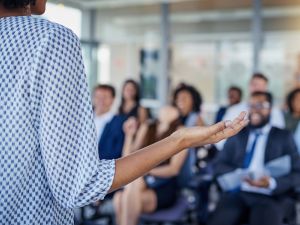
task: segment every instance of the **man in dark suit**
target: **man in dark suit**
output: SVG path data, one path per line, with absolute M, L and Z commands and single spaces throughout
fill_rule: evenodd
M 256 92 L 251 95 L 249 106 L 249 111 L 250 125 L 237 135 L 227 140 L 223 150 L 219 155 L 215 165 L 215 173 L 221 188 L 222 180 L 227 174 L 234 174 L 235 179 L 231 179 L 228 184 L 232 187 L 223 192 L 218 205 L 208 224 L 211 225 L 232 225 L 239 224 L 242 218 L 248 217 L 248 223 L 251 225 L 278 225 L 282 224 L 286 209 L 285 204 L 289 198 L 289 193 L 298 185 L 297 183 L 300 178 L 300 159 L 292 136 L 288 131 L 273 127 L 269 124 L 272 105 L 272 97 L 270 93 L 262 92 Z M 271 176 L 266 169 L 266 164 L 274 159 L 278 159 L 284 156 L 289 156 L 291 169 L 284 174 L 277 177 Z M 231 186 L 238 180 L 237 186 Z

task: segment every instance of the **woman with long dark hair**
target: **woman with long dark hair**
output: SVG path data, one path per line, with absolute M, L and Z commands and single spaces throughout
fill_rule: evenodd
M 51 225 L 73 224 L 73 208 L 84 205 L 103 198 L 105 194 L 128 183 L 141 176 L 161 162 L 189 146 L 219 141 L 235 134 L 247 124 L 243 114 L 229 125 L 223 122 L 213 126 L 204 128 L 186 129 L 176 132 L 159 142 L 127 157 L 117 160 L 99 160 L 97 149 L 96 131 L 93 119 L 93 113 L 81 53 L 80 42 L 73 32 L 58 24 L 50 22 L 44 19 L 30 16 L 33 14 L 42 14 L 45 10 L 46 0 L 0 0 L 0 133 L 0 172 L 1 176 L 0 187 L 1 202 L 0 207 L 0 220 L 3 225 L 21 224 L 26 225 L 38 224 Z
M 129 79 L 124 82 L 122 89 L 122 93 L 120 106 L 118 111 L 120 115 L 126 115 L 127 118 L 132 117 L 133 117 L 137 118 L 139 123 L 142 123 L 146 121 L 149 117 L 148 113 L 146 109 L 140 105 L 140 89 L 139 84 L 135 81 L 131 79 Z
M 165 161 L 155 168 L 150 171 L 147 175 L 138 179 L 125 187 L 123 191 L 117 192 L 114 197 L 114 204 L 116 215 L 118 225 L 125 225 L 129 224 L 134 225 L 138 223 L 138 219 L 141 213 L 149 213 L 172 206 L 176 201 L 178 192 L 177 177 L 186 158 L 187 151 L 182 151 L 182 152 Z M 136 119 L 130 118 L 124 125 L 124 130 L 126 135 L 123 153 L 127 155 L 136 150 L 142 147 L 148 146 L 168 136 L 175 131 L 183 127 L 180 119 L 180 115 L 177 108 L 170 106 L 165 106 L 159 110 L 158 119 L 142 124 L 138 128 Z

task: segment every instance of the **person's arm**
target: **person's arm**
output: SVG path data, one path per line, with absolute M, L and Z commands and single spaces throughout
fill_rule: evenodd
M 276 194 L 278 195 L 283 193 L 296 187 L 299 187 L 300 183 L 299 179 L 300 175 L 300 158 L 295 142 L 291 133 L 287 132 L 282 138 L 282 141 L 284 141 L 284 152 L 291 157 L 291 170 L 290 174 L 281 177 L 275 178 L 277 184 L 275 189 L 272 194 Z
M 205 126 L 205 124 L 201 116 L 199 115 L 197 119 L 196 124 L 198 126 Z
M 163 161 L 164 161 L 183 150 L 192 147 L 215 143 L 223 139 L 229 138 L 237 133 L 248 124 L 248 120 L 245 120 L 245 112 L 242 112 L 235 120 L 229 124 L 225 125 L 225 121 L 211 126 L 205 127 L 196 127 L 180 129 L 168 137 L 158 142 L 144 148 L 126 157 L 116 160 L 115 176 L 109 191 L 112 191 L 121 187 L 131 182 L 137 178 L 145 174 Z
M 165 165 L 159 166 L 153 169 L 149 172 L 149 174 L 154 176 L 166 178 L 171 177 L 178 175 L 185 160 L 187 155 L 187 150 L 185 150 L 175 155 L 170 159 L 170 163 Z
M 138 123 L 136 119 L 133 116 L 126 121 L 125 122 L 123 126 L 123 130 L 125 134 L 125 138 L 123 146 L 122 155 L 125 156 L 130 155 L 128 154 L 132 153 L 140 148 L 143 142 L 145 136 L 147 132 L 148 126 L 146 123 L 141 124 L 138 128 Z
M 141 124 L 145 123 L 149 117 L 149 115 L 146 109 L 147 108 L 145 108 L 141 106 L 138 108 L 138 122 Z

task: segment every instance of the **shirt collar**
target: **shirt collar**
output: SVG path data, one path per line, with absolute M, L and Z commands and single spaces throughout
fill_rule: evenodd
M 271 124 L 269 123 L 267 124 L 261 128 L 257 129 L 254 129 L 250 132 L 253 133 L 258 132 L 264 135 L 268 134 L 270 132 L 271 128 Z

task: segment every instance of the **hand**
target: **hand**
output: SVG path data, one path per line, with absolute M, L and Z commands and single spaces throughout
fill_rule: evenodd
M 255 180 L 249 178 L 245 178 L 245 181 L 252 186 L 258 187 L 261 188 L 268 188 L 270 184 L 270 177 L 266 176 L 264 176 L 260 178 Z
M 228 138 L 236 134 L 247 125 L 249 121 L 246 117 L 247 112 L 242 112 L 239 116 L 232 121 L 226 121 L 220 122 L 211 126 L 203 127 L 205 126 L 180 129 L 172 135 L 182 141 L 183 148 L 187 148 L 201 146 L 208 144 L 212 144 Z
M 127 119 L 123 125 L 123 130 L 125 134 L 126 135 L 130 136 L 134 136 L 137 131 L 138 125 L 137 119 L 133 117 L 130 117 L 128 120 Z

